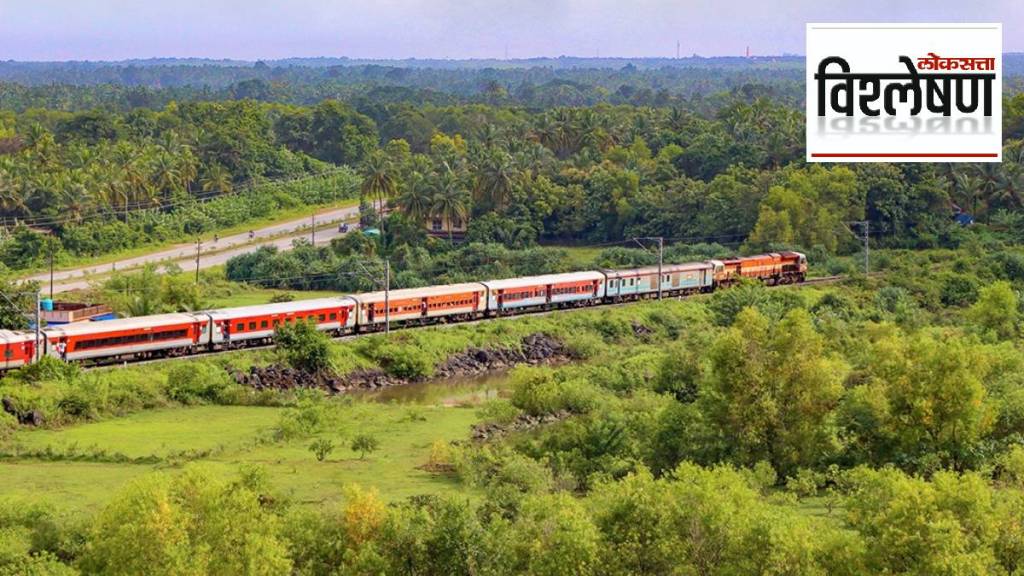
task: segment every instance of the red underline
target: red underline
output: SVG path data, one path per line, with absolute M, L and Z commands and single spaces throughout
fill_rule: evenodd
M 920 157 L 927 158 L 993 158 L 998 157 L 998 153 L 812 153 L 811 157 L 841 157 L 864 158 L 916 158 Z

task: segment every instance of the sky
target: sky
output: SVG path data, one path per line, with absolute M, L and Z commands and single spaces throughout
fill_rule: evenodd
M 805 22 L 1003 22 L 1005 52 L 1024 52 L 1024 0 L 514 0 L 160 0 L 0 0 L 0 60 L 113 60 L 161 57 L 195 57 L 251 60 L 322 56 L 360 58 L 517 58 L 566 56 L 673 57 L 676 52 L 706 56 L 743 55 L 748 45 L 753 55 L 803 54 Z

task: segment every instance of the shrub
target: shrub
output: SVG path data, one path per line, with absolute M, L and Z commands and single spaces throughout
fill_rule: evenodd
M 284 324 L 277 329 L 275 336 L 279 351 L 290 366 L 311 373 L 332 369 L 330 339 L 328 335 L 317 330 L 314 324 L 307 322 L 297 322 L 293 324 Z
M 366 434 L 359 434 L 354 437 L 350 446 L 353 452 L 360 452 L 360 459 L 364 459 L 367 454 L 374 452 L 379 448 L 379 442 L 376 437 Z
M 309 446 L 309 450 L 314 454 L 318 462 L 323 462 L 334 449 L 334 443 L 330 440 L 325 438 L 321 438 L 316 440 Z
M 220 402 L 231 385 L 229 377 L 225 371 L 208 363 L 199 361 L 191 361 L 178 364 L 171 369 L 167 377 L 167 395 L 169 399 L 188 405 L 210 402 Z

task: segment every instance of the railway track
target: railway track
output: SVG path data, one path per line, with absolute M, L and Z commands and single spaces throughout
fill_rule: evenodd
M 434 328 L 447 328 L 461 326 L 468 326 L 493 321 L 503 321 L 532 316 L 541 317 L 560 313 L 585 310 L 597 307 L 617 308 L 654 300 L 657 298 L 644 299 L 600 304 L 585 307 L 529 311 L 507 316 L 501 316 L 457 322 L 448 322 L 401 327 L 395 330 L 416 330 Z M 205 358 L 245 351 L 265 350 L 276 348 L 275 342 L 225 350 L 200 350 L 193 354 L 136 360 L 127 360 L 119 362 L 81 366 L 83 370 L 97 370 L 159 363 L 190 358 Z M 782 284 L 766 287 L 770 289 L 796 288 L 837 283 L 846 279 L 846 275 L 832 275 L 808 278 L 798 284 Z M 347 334 L 332 337 L 336 342 L 382 333 L 378 332 Z M 708 295 L 698 294 L 675 296 L 666 299 L 684 300 Z

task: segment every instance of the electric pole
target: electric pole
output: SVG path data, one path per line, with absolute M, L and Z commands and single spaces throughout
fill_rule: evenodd
M 54 292 L 54 254 L 53 239 L 51 236 L 48 243 L 49 245 L 49 297 L 52 301 Z
M 865 276 L 869 275 L 869 253 L 870 249 L 869 245 L 870 229 L 869 221 L 866 220 L 862 221 L 856 221 L 849 223 L 853 225 L 860 226 L 863 234 L 859 237 L 863 242 L 864 254 L 864 270 Z
M 661 300 L 663 295 L 662 283 L 663 267 L 664 238 L 660 236 L 658 237 L 648 237 L 632 238 L 642 249 L 649 250 L 641 241 L 644 240 L 653 240 L 658 242 L 658 270 L 657 287 L 658 299 Z
M 41 311 L 40 313 L 41 306 L 40 293 L 36 289 L 35 294 L 35 343 L 34 358 L 39 361 L 41 349 L 40 341 L 41 333 Z
M 657 237 L 659 249 L 658 258 L 658 300 L 662 300 L 662 283 L 663 275 L 662 277 L 663 263 L 663 237 Z
M 869 276 L 869 256 L 870 252 L 869 243 L 870 230 L 869 227 L 869 221 L 865 220 L 863 223 L 864 231 L 864 260 L 865 276 Z
M 201 243 L 201 238 L 197 238 L 196 253 L 195 283 L 198 285 L 199 281 L 200 269 L 200 263 Z
M 390 264 L 389 259 L 385 259 L 385 333 L 390 334 Z

